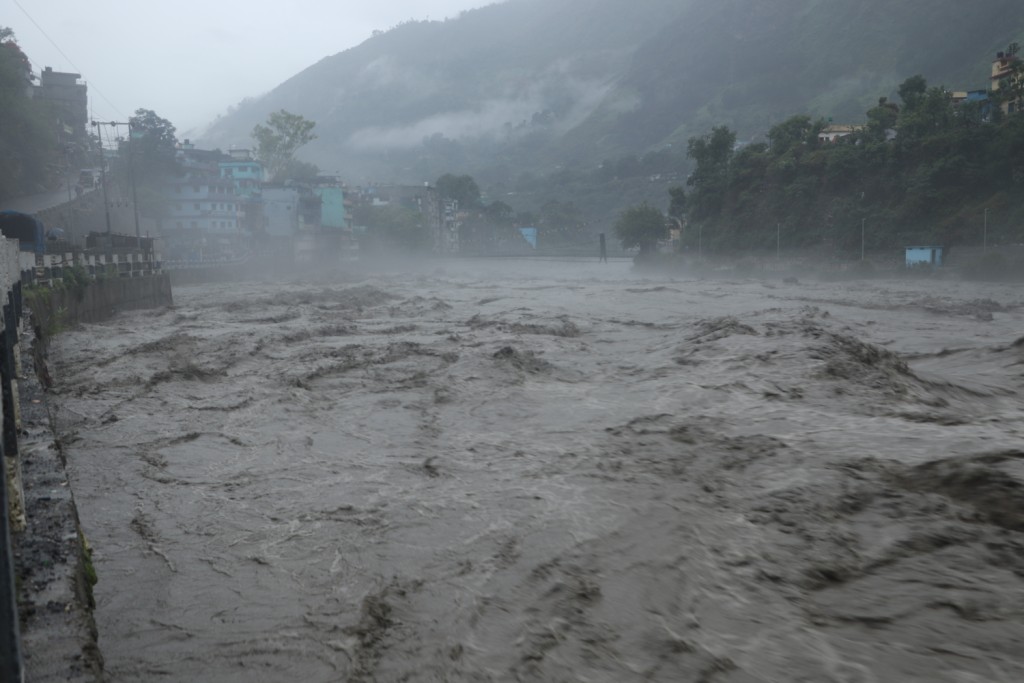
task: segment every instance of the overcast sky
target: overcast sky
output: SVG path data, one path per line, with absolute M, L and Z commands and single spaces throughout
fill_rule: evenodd
M 201 127 L 245 97 L 261 95 L 316 61 L 364 42 L 375 29 L 385 30 L 403 21 L 455 17 L 463 10 L 493 4 L 496 0 L 247 0 L 0 0 L 0 26 L 10 26 L 37 71 L 49 65 L 55 70 L 80 72 L 89 86 L 90 105 L 97 120 L 123 120 L 139 108 L 151 109 L 177 126 L 180 136 Z

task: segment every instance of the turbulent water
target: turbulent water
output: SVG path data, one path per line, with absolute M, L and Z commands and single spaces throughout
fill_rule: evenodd
M 1024 297 L 1018 289 L 937 281 L 841 283 L 640 278 L 627 264 L 476 260 L 400 274 L 339 277 L 333 281 L 237 284 L 178 288 L 173 309 L 129 314 L 62 335 L 56 349 L 56 406 L 82 523 L 94 551 L 98 626 L 108 673 L 113 681 L 469 681 L 966 682 L 1024 680 L 1024 338 Z

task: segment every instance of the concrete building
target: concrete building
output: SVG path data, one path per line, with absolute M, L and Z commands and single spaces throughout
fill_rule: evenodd
M 990 82 L 990 89 L 992 93 L 1004 94 L 1000 92 L 1020 85 L 1020 81 L 1024 76 L 1020 69 L 1020 58 L 1015 54 L 1010 54 L 999 51 L 992 63 Z M 1024 109 L 1024 103 L 1020 97 L 1006 99 L 999 105 L 1005 114 L 1018 113 Z
M 168 182 L 163 192 L 169 206 L 162 232 L 164 253 L 169 261 L 233 261 L 248 254 L 250 233 L 241 226 L 241 202 L 236 194 L 233 180 L 221 177 L 219 165 L 226 157 L 218 151 L 198 150 L 186 139 L 177 149 L 177 160 L 182 170 L 181 175 Z
M 280 241 L 293 239 L 299 231 L 300 220 L 299 215 L 299 190 L 293 187 L 277 186 L 268 186 L 263 189 L 262 195 L 265 220 L 264 232 L 271 240 Z
M 228 159 L 218 162 L 219 171 L 221 180 L 232 183 L 239 208 L 239 225 L 246 231 L 254 235 L 262 234 L 265 224 L 262 195 L 263 168 L 260 162 L 252 158 L 248 149 L 229 150 Z
M 862 125 L 850 124 L 829 124 L 819 132 L 817 137 L 819 141 L 831 143 L 860 131 L 866 127 Z
M 52 103 L 59 111 L 58 116 L 62 124 L 72 130 L 68 134 L 73 136 L 75 140 L 87 138 L 88 110 L 87 85 L 79 82 L 80 74 L 54 71 L 51 67 L 46 67 L 40 74 L 39 84 L 33 87 L 33 98 Z

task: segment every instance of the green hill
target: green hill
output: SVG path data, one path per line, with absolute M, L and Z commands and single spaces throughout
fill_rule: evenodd
M 1011 41 L 1024 39 L 1024 17 L 1019 0 L 720 0 L 633 0 L 508 0 L 441 22 L 410 22 L 370 38 L 361 45 L 321 60 L 261 97 L 246 101 L 212 124 L 200 143 L 211 146 L 248 146 L 251 128 L 282 107 L 317 121 L 318 141 L 302 152 L 307 159 L 356 183 L 371 180 L 419 183 L 447 172 L 472 173 L 488 193 L 514 198 L 529 193 L 534 204 L 553 194 L 597 197 L 593 212 L 614 211 L 616 203 L 595 190 L 595 183 L 653 176 L 652 187 L 627 193 L 631 199 L 656 196 L 689 168 L 682 151 L 687 138 L 724 123 L 737 131 L 741 140 L 753 139 L 795 113 L 858 123 L 879 96 L 889 96 L 904 78 L 919 73 L 931 82 L 959 90 L 986 88 L 992 55 Z

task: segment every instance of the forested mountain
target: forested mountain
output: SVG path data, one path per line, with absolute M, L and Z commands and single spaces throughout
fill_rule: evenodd
M 319 139 L 302 152 L 306 158 L 357 183 L 368 179 L 419 183 L 449 171 L 472 173 L 490 192 L 561 190 L 586 194 L 578 173 L 602 174 L 606 181 L 686 170 L 685 140 L 724 123 L 737 132 L 740 140 L 755 139 L 795 113 L 847 123 L 861 122 L 879 96 L 892 96 L 899 82 L 914 74 L 956 90 L 982 89 L 988 86 L 989 64 L 996 51 L 1024 37 L 1024 15 L 1019 0 L 559 0 L 507 0 L 443 22 L 409 22 L 372 37 L 359 46 L 323 59 L 263 96 L 246 101 L 212 124 L 201 141 L 208 146 L 250 145 L 249 132 L 271 112 L 284 108 L 316 121 Z

